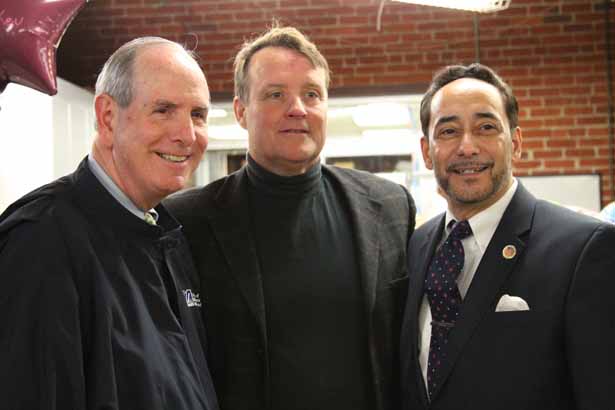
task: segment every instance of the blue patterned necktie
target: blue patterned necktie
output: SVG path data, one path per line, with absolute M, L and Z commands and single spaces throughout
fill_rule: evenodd
M 461 297 L 456 280 L 463 268 L 464 262 L 464 251 L 461 240 L 473 234 L 469 224 L 466 220 L 456 223 L 453 219 L 448 226 L 453 228 L 451 232 L 445 241 L 436 252 L 430 265 L 425 280 L 425 291 L 430 305 L 432 317 L 430 346 L 428 360 L 427 381 L 430 398 L 437 387 L 436 376 L 439 369 L 446 358 L 448 337 L 450 331 L 454 326 L 460 311 Z

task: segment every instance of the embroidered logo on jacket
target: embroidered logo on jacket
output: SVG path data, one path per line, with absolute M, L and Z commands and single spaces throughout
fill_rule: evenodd
M 191 289 L 182 290 L 183 293 L 188 307 L 201 307 L 201 303 L 200 294 L 198 293 L 193 293 Z

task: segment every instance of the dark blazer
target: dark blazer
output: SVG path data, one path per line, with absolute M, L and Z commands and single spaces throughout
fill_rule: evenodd
M 449 338 L 449 361 L 443 365 L 438 389 L 429 406 L 418 360 L 418 316 L 423 294 L 423 283 L 426 270 L 443 231 L 444 215 L 436 217 L 417 229 L 409 244 L 409 288 L 401 338 L 403 407 L 408 410 L 433 409 L 563 410 L 570 409 L 597 410 L 615 408 L 615 294 L 615 227 L 536 198 L 520 185 L 505 212 L 481 261 L 464 301 L 459 319 Z M 528 303 L 530 311 L 495 312 L 495 308 L 502 294 L 521 297 Z M 515 245 L 517 255 L 511 259 L 504 258 L 502 250 L 507 245 Z
M 182 193 L 164 201 L 169 209 L 181 222 L 191 247 L 202 282 L 203 311 L 208 332 L 208 360 L 221 408 L 225 410 L 270 409 L 270 396 L 266 318 L 262 283 L 255 243 L 251 233 L 246 172 L 244 168 L 205 187 Z M 360 280 L 363 290 L 367 320 L 369 355 L 372 376 L 373 408 L 381 410 L 395 410 L 399 408 L 399 356 L 397 350 L 403 305 L 407 283 L 405 248 L 409 234 L 413 231 L 415 210 L 413 202 L 407 191 L 400 186 L 367 173 L 331 167 L 323 165 L 323 175 L 328 175 L 344 194 L 353 225 Z M 332 403 L 331 408 L 345 408 Z

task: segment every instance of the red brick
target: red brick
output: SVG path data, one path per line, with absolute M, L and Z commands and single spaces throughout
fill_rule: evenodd
M 522 133 L 524 140 L 524 146 L 525 144 L 525 140 L 537 138 L 544 139 L 545 137 L 549 137 L 551 135 L 551 131 L 549 130 L 545 130 L 541 128 L 537 129 L 529 129 L 525 127 L 522 128 Z
M 541 161 L 519 161 L 515 163 L 515 167 L 518 168 L 522 168 L 526 169 L 531 168 L 537 168 L 541 166 Z
M 540 149 L 544 148 L 544 140 L 532 139 L 534 140 L 528 140 L 524 138 L 522 145 L 523 149 L 523 150 L 527 150 Z M 525 138 L 525 134 L 524 132 L 524 136 Z
M 576 121 L 578 125 L 606 125 L 607 123 L 607 118 L 605 117 L 577 117 Z
M 545 161 L 544 166 L 547 168 L 574 168 L 575 164 L 576 163 L 572 160 L 548 160 L 550 161 Z
M 573 118 L 567 117 L 563 117 L 561 118 L 549 119 L 545 119 L 543 124 L 547 127 L 570 127 L 574 125 L 575 119 Z
M 593 159 L 581 159 L 580 162 L 580 166 L 597 167 L 608 167 L 609 163 L 609 159 L 607 158 L 595 158 Z
M 577 147 L 577 143 L 576 140 L 572 139 L 551 139 L 547 140 L 547 146 L 551 148 Z
M 568 157 L 591 157 L 595 155 L 596 154 L 595 150 L 591 149 L 570 149 L 565 151 L 565 155 Z
M 557 108 L 550 107 L 546 108 L 533 108 L 531 109 L 531 113 L 532 117 L 545 117 L 560 116 L 561 114 L 561 108 Z
M 580 145 L 583 146 L 591 146 L 595 147 L 600 146 L 608 146 L 608 139 L 602 138 L 587 138 L 582 141 Z
M 533 155 L 534 159 L 544 159 L 548 158 L 550 159 L 557 158 L 561 158 L 562 156 L 562 151 L 558 150 L 551 151 L 535 150 L 534 152 L 533 150 Z

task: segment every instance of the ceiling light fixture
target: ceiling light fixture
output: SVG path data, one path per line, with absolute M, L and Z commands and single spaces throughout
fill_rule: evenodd
M 509 7 L 511 0 L 393 0 L 400 2 L 415 4 L 438 7 L 450 8 L 454 9 L 463 10 L 481 13 L 495 12 L 507 9 Z

